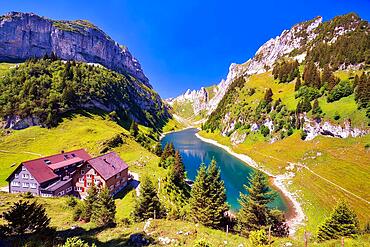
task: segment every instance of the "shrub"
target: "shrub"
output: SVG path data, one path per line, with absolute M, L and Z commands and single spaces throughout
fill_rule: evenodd
M 346 97 L 352 94 L 353 92 L 353 91 L 352 87 L 348 81 L 341 81 L 339 84 L 334 87 L 332 91 L 330 91 L 327 98 L 327 102 L 333 102 L 338 100 L 344 97 Z
M 321 95 L 319 90 L 318 89 L 306 86 L 301 86 L 296 93 L 295 98 L 298 98 L 303 97 L 311 101 L 314 99 L 319 98 Z
M 337 111 L 334 115 L 334 120 L 339 120 L 340 118 L 339 112 L 338 114 Z
M 250 232 L 249 239 L 252 245 L 252 246 L 256 247 L 265 246 L 269 244 L 268 236 L 267 235 L 265 230 L 264 229 L 260 229 L 262 230 L 252 231 Z
M 200 239 L 196 241 L 195 240 L 194 247 L 211 247 L 212 245 L 210 243 L 203 239 Z
M 68 207 L 74 208 L 77 204 L 78 203 L 76 197 L 72 196 L 68 196 L 66 203 Z
M 90 245 L 79 238 L 77 237 L 70 237 L 72 238 L 67 238 L 67 239 L 64 245 L 62 246 L 65 247 L 90 247 Z M 92 244 L 91 247 L 96 247 L 96 245 L 94 244 Z
M 307 135 L 307 134 L 303 129 L 301 132 L 301 139 L 304 140 L 306 139 Z
M 270 131 L 268 127 L 264 125 L 262 125 L 260 129 L 262 135 L 265 137 L 268 135 L 269 135 Z
M 34 198 L 34 195 L 30 192 L 29 191 L 22 194 L 23 199 L 24 198 L 27 199 Z

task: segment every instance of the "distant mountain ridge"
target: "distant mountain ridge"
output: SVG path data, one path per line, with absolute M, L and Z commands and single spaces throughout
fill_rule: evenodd
M 205 110 L 209 116 L 217 107 L 229 88 L 232 82 L 239 77 L 263 73 L 272 69 L 274 65 L 279 59 L 286 58 L 295 59 L 300 63 L 307 61 L 305 60 L 313 61 L 318 60 L 321 52 L 323 53 L 321 44 L 328 45 L 337 43 L 342 36 L 351 36 L 352 34 L 361 33 L 368 37 L 370 30 L 369 22 L 363 20 L 355 14 L 351 13 L 346 15 L 336 17 L 329 21 L 323 22 L 322 17 L 319 16 L 311 20 L 294 25 L 290 30 L 285 30 L 278 36 L 269 40 L 259 48 L 253 58 L 242 64 L 231 64 L 229 68 L 229 72 L 226 79 L 221 81 L 216 87 L 216 91 L 215 96 L 211 98 L 204 104 L 193 104 L 194 113 Z M 334 64 L 337 68 L 344 69 L 349 67 L 365 65 L 370 59 L 368 54 L 366 61 L 357 63 L 357 61 L 353 62 L 351 58 L 346 57 L 345 45 L 343 51 L 338 51 L 340 56 L 336 62 L 342 64 Z M 184 94 L 170 100 L 170 103 L 183 102 L 186 98 Z M 199 95 L 200 98 L 205 98 L 201 91 L 195 90 L 193 95 Z M 186 99 L 190 103 L 200 101 L 196 98 Z M 363 48 L 366 53 L 366 46 Z
M 63 60 L 72 60 L 100 64 L 107 68 L 120 73 L 126 73 L 134 77 L 139 80 L 147 86 L 151 88 L 148 78 L 145 75 L 138 60 L 132 56 L 127 47 L 118 44 L 99 28 L 87 21 L 82 20 L 72 21 L 56 21 L 30 13 L 11 12 L 0 17 L 0 61 L 5 62 L 19 62 L 31 58 L 42 58 L 45 54 L 49 55 L 53 52 L 57 57 Z

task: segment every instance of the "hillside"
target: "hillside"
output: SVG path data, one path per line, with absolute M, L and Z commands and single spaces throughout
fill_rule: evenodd
M 96 108 L 111 114 L 112 118 L 119 122 L 127 122 L 131 119 L 144 125 L 160 129 L 164 124 L 169 115 L 166 108 L 158 94 L 132 76 L 123 75 L 100 66 L 89 65 L 81 62 L 64 62 L 57 59 L 46 58 L 37 60 L 30 60 L 11 69 L 0 78 L 0 116 L 4 121 L 5 128 L 21 129 L 30 126 L 38 125 L 45 126 L 56 126 L 64 113 L 71 112 L 80 109 L 91 109 Z
M 370 112 L 370 64 L 369 60 L 370 42 L 370 24 L 355 14 L 351 13 L 323 22 L 321 17 L 295 25 L 289 30 L 285 30 L 277 37 L 268 41 L 258 49 L 255 56 L 243 64 L 231 64 L 227 79 L 222 81 L 219 86 L 224 94 L 216 104 L 204 106 L 209 110 L 199 134 L 203 137 L 214 140 L 236 152 L 251 157 L 262 168 L 276 176 L 281 177 L 285 186 L 291 191 L 301 204 L 307 218 L 302 223 L 309 232 L 314 233 L 318 224 L 327 216 L 333 206 L 341 199 L 348 201 L 360 218 L 360 224 L 367 225 L 369 212 L 369 178 Z M 187 104 L 187 108 L 191 109 L 195 105 Z M 303 234 L 303 226 L 297 234 Z

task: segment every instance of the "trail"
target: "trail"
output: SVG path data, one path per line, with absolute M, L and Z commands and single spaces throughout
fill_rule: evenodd
M 44 155 L 32 152 L 25 151 L 21 152 L 16 152 L 5 150 L 0 150 L 0 152 L 7 153 L 19 154 L 20 153 L 29 154 L 41 157 Z
M 363 198 L 359 196 L 337 184 L 322 176 L 315 172 L 305 165 L 300 163 L 288 162 L 275 157 L 270 155 L 266 155 L 260 152 L 254 150 L 250 150 L 263 156 L 277 160 L 285 163 L 286 162 L 290 164 L 292 164 L 299 167 L 304 168 L 316 176 L 325 181 L 331 184 L 337 188 L 357 198 L 358 199 L 363 201 L 367 203 L 368 204 L 370 204 L 370 202 Z

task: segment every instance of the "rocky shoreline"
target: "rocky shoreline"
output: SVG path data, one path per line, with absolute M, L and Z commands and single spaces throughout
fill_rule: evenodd
M 288 202 L 288 222 L 290 235 L 294 235 L 300 225 L 302 225 L 305 218 L 305 214 L 304 213 L 301 205 L 294 194 L 288 190 L 284 181 L 288 179 L 288 178 L 285 174 L 281 175 L 274 175 L 267 171 L 261 167 L 250 157 L 244 154 L 238 154 L 231 150 L 231 148 L 221 144 L 214 140 L 205 138 L 196 133 L 196 137 L 200 139 L 205 142 L 212 144 L 221 148 L 228 152 L 230 154 L 239 159 L 248 165 L 265 173 L 271 178 L 273 182 L 273 186 L 280 191 Z

